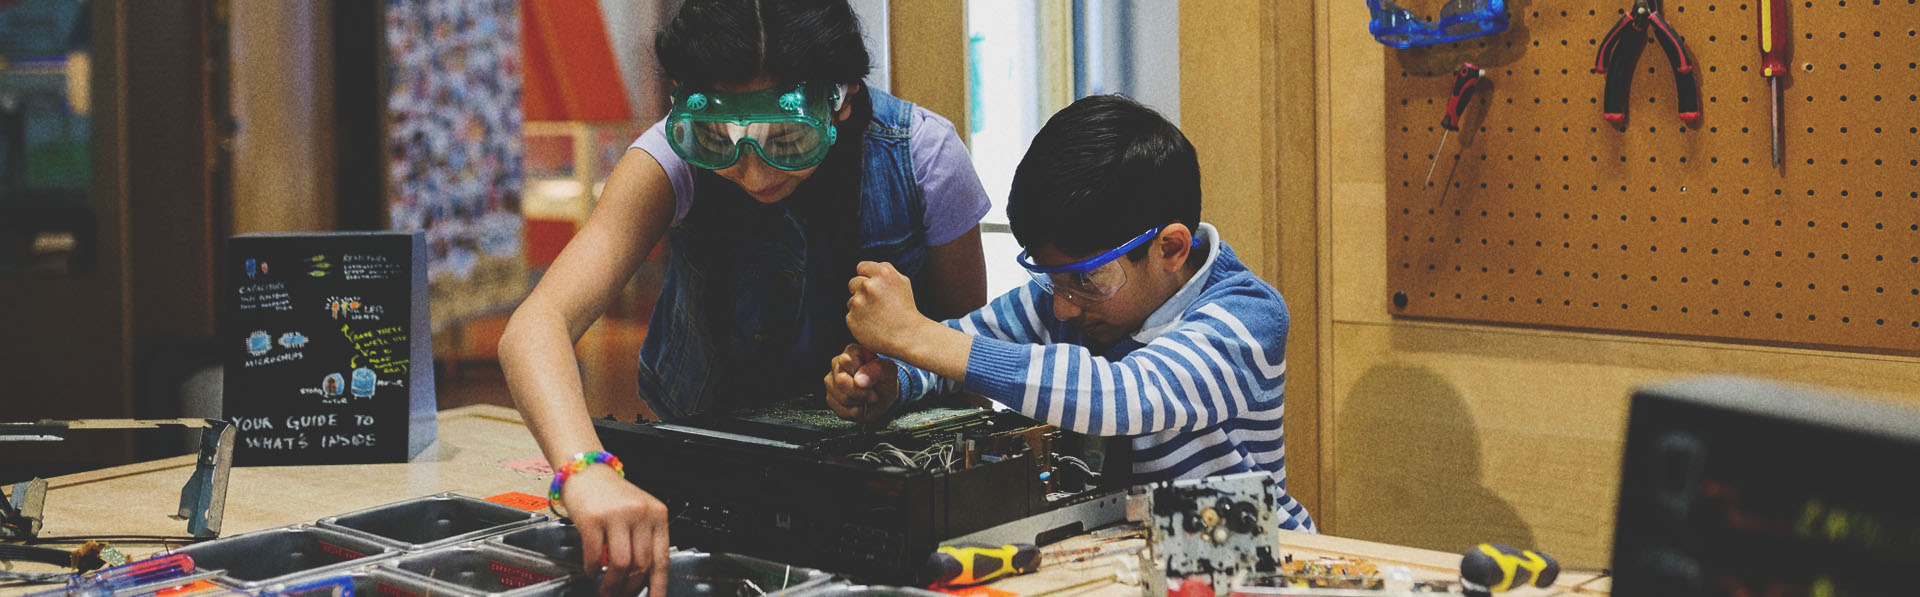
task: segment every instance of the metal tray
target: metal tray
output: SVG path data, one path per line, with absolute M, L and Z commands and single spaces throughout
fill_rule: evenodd
M 351 587 L 353 597 L 422 597 L 431 594 L 434 588 L 426 578 L 391 569 L 371 565 L 335 572 L 307 575 L 287 579 L 276 584 L 259 589 L 256 594 L 260 597 L 335 597 L 344 593 L 338 590 L 338 585 L 329 582 L 344 579 L 346 585 Z
M 733 597 L 737 595 L 787 594 L 812 589 L 832 581 L 834 575 L 820 570 L 793 566 L 740 555 L 707 553 L 694 550 L 674 551 L 670 558 L 669 597 Z M 488 542 L 513 550 L 523 550 L 531 554 L 539 554 L 576 570 L 582 561 L 578 531 L 570 524 L 554 522 L 512 532 L 492 538 Z M 582 575 L 588 595 L 596 592 L 599 578 Z
M 409 551 L 420 551 L 467 541 L 547 520 L 546 515 L 455 494 L 436 494 L 318 520 L 320 526 L 374 537 L 378 541 Z
M 360 536 L 307 525 L 297 525 L 253 532 L 187 546 L 174 550 L 192 557 L 198 570 L 222 570 L 226 581 L 244 588 L 254 588 L 290 576 L 325 570 L 335 570 L 366 563 L 365 558 L 383 556 L 391 552 L 390 548 Z
M 792 566 L 735 554 L 717 554 L 694 551 L 681 551 L 670 556 L 671 566 L 667 597 L 733 597 L 741 595 L 793 595 L 818 587 L 832 581 L 834 575 L 819 570 Z
M 435 588 L 434 593 L 450 592 L 469 595 L 550 595 L 559 593 L 576 577 L 576 571 L 539 557 L 485 543 L 475 543 L 466 545 L 422 552 L 386 561 L 386 566 L 428 579 Z
M 513 548 L 527 551 L 576 568 L 581 567 L 584 557 L 582 551 L 580 533 L 571 523 L 552 521 L 493 537 L 489 541 Z

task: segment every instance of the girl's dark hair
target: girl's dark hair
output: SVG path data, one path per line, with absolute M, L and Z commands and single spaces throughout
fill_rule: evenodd
M 859 84 L 861 89 L 848 98 L 851 110 L 848 119 L 837 124 L 839 139 L 817 170 L 792 197 L 782 201 L 807 223 L 808 236 L 814 240 L 809 258 L 829 267 L 809 268 L 809 275 L 824 288 L 844 288 L 844 281 L 853 276 L 858 253 L 864 135 L 872 116 L 871 99 L 863 82 L 871 67 L 858 20 L 846 0 L 685 0 L 674 17 L 655 37 L 655 52 L 666 77 L 689 87 L 710 89 L 717 83 L 743 84 L 766 75 L 777 85 L 805 82 L 819 84 Z M 725 188 L 739 201 L 752 201 L 737 187 L 710 171 L 700 170 L 702 188 Z M 841 328 L 842 341 L 851 342 L 853 338 Z M 723 280 L 725 272 L 712 277 Z
M 834 84 L 859 84 L 870 71 L 870 59 L 863 41 L 859 21 L 846 0 L 687 0 L 668 24 L 655 37 L 655 53 L 666 76 L 684 85 L 707 89 L 718 83 L 744 83 L 765 74 L 781 84 L 808 82 Z

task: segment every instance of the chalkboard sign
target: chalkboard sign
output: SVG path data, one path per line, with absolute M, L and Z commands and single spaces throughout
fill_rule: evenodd
M 231 237 L 228 247 L 229 295 L 221 334 L 225 352 L 224 414 L 237 428 L 235 465 L 267 465 L 407 462 L 433 441 L 437 429 L 423 234 L 404 232 L 253 234 Z

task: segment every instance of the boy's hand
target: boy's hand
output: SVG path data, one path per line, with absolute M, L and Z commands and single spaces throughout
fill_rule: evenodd
M 863 424 L 881 419 L 897 400 L 899 391 L 896 364 L 892 361 L 882 358 L 858 344 L 849 344 L 843 353 L 832 360 L 831 370 L 824 380 L 829 407 L 841 418 Z
M 907 354 L 906 344 L 917 333 L 923 333 L 928 325 L 939 326 L 917 310 L 912 291 L 911 281 L 888 263 L 862 262 L 856 268 L 857 276 L 849 281 L 850 296 L 846 320 L 849 330 L 862 345 L 880 353 L 895 355 Z

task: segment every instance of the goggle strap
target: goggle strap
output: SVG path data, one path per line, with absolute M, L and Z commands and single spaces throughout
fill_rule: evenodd
M 1055 266 L 1040 266 L 1033 263 L 1025 250 L 1021 251 L 1016 259 L 1021 266 L 1030 272 L 1038 274 L 1063 273 L 1088 273 L 1137 248 L 1149 240 L 1157 236 L 1164 226 L 1158 226 L 1113 249 L 1081 261 Z M 1195 235 L 1191 238 L 1190 247 L 1199 247 L 1202 241 L 1199 236 Z

